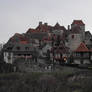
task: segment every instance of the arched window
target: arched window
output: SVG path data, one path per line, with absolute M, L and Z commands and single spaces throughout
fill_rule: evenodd
M 74 39 L 74 35 L 72 35 L 72 39 Z

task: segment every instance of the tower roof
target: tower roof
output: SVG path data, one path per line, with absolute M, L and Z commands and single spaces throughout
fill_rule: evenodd
M 75 24 L 82 26 L 85 25 L 82 20 L 74 20 L 72 24 L 72 25 Z

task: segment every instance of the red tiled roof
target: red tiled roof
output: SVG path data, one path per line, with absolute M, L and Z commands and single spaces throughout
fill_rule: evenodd
M 86 45 L 82 42 L 79 46 L 75 51 L 76 52 L 89 52 L 89 50 Z
M 25 33 L 37 32 L 36 31 L 35 29 L 30 29 L 32 28 L 28 29 L 29 30 Z
M 38 32 L 46 32 L 54 30 L 65 30 L 67 29 L 63 26 L 60 26 L 59 23 L 56 23 L 56 25 L 54 27 L 49 25 L 44 24 L 38 25 L 39 26 L 35 29 L 31 29 L 31 28 L 25 33 Z
M 20 41 L 20 44 L 28 44 L 28 41 Z
M 29 41 L 24 35 L 18 33 L 14 33 L 16 34 L 10 38 L 10 42 L 11 41 L 15 43 L 16 42 L 16 38 L 18 38 L 19 42 L 22 41 L 30 42 Z
M 21 34 L 17 33 L 15 33 L 14 36 L 21 36 Z
M 36 31 L 48 32 L 51 28 L 52 27 L 44 24 L 43 25 L 39 25 L 36 29 Z
M 24 36 L 22 34 L 16 33 L 15 33 L 13 37 L 14 38 L 15 37 L 22 38 Z
M 55 30 L 64 30 L 65 32 L 66 28 L 64 26 L 60 26 L 60 24 L 59 23 L 55 23 L 57 24 L 52 28 Z
M 73 25 L 74 24 L 81 25 L 85 25 L 82 20 L 74 20 L 72 24 Z

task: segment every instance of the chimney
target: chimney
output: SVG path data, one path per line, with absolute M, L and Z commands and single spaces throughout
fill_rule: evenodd
M 42 25 L 42 21 L 41 22 L 40 20 L 39 25 Z
M 45 26 L 49 25 L 47 24 L 49 23 L 44 23 Z
M 68 25 L 68 30 L 70 30 L 70 25 Z

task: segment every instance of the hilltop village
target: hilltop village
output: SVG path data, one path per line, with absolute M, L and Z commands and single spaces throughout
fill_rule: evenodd
M 61 64 L 65 63 L 78 64 L 91 64 L 92 62 L 92 36 L 90 32 L 85 30 L 85 23 L 81 20 L 73 20 L 72 24 L 70 25 L 66 28 L 58 23 L 55 24 L 55 26 L 48 25 L 48 23 L 45 23 L 39 22 L 39 24 L 35 29 L 29 28 L 27 32 L 22 34 L 16 33 L 12 36 L 4 46 L 3 49 L 3 53 L 4 61 L 7 63 L 13 64 L 18 63 L 23 63 L 24 61 L 24 64 L 32 64 L 32 62 L 37 64 L 38 63 L 42 65 L 44 65 L 44 61 L 47 64 Z

